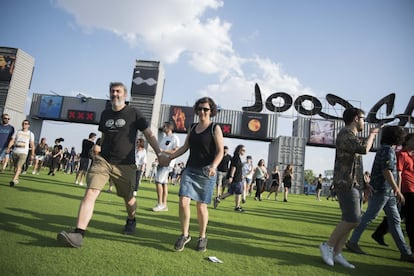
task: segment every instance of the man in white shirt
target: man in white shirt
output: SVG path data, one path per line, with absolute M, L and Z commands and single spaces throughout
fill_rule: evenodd
M 28 156 L 29 147 L 31 151 L 30 159 L 33 159 L 35 155 L 34 134 L 29 130 L 30 124 L 31 123 L 27 120 L 22 121 L 22 129 L 15 132 L 10 141 L 6 152 L 9 153 L 13 145 L 14 146 L 13 153 L 13 161 L 15 168 L 15 173 L 13 179 L 9 183 L 11 187 L 15 186 L 19 181 L 19 176 L 21 172 L 24 163 L 25 163 Z

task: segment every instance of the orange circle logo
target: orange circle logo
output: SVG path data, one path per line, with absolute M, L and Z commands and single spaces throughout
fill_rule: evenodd
M 261 125 L 260 121 L 256 119 L 253 119 L 249 121 L 248 126 L 249 130 L 253 132 L 256 132 L 260 130 L 261 126 Z

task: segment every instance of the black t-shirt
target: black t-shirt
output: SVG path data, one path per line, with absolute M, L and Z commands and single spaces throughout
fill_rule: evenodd
M 135 164 L 135 143 L 138 130 L 143 131 L 148 128 L 148 124 L 142 113 L 135 108 L 128 106 L 119 111 L 114 111 L 111 109 L 107 109 L 102 112 L 99 127 L 98 129 L 103 133 L 103 137 L 101 149 L 101 156 L 106 159 L 110 163 L 114 164 L 131 165 Z
M 56 155 L 57 153 L 63 149 L 62 145 L 58 144 L 55 144 L 52 150 L 52 155 Z
M 234 168 L 235 166 L 235 172 L 233 178 L 233 182 L 241 182 L 242 180 L 242 170 L 243 164 L 241 160 L 239 155 L 237 154 L 232 158 L 230 168 L 231 170 L 233 166 Z
M 84 139 L 82 142 L 82 150 L 80 156 L 82 158 L 90 158 L 90 153 L 92 148 L 94 144 L 93 142 L 88 139 Z
M 217 168 L 218 171 L 223 172 L 228 172 L 229 168 L 229 165 L 232 158 L 229 154 L 227 154 L 223 156 L 222 160 L 219 164 Z

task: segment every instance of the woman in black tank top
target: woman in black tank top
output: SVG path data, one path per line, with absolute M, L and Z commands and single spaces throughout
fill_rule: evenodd
M 199 122 L 191 127 L 185 141 L 184 145 L 174 153 L 170 155 L 171 160 L 184 154 L 189 148 L 190 152 L 186 167 L 183 172 L 181 178 L 179 194 L 179 213 L 181 225 L 181 234 L 175 244 L 175 250 L 182 251 L 184 247 L 191 239 L 189 231 L 190 217 L 190 204 L 191 200 L 196 201 L 197 212 L 199 227 L 199 234 L 197 246 L 197 251 L 205 251 L 207 247 L 207 243 L 206 230 L 208 222 L 208 211 L 207 206 L 211 201 L 216 180 L 216 169 L 218 165 L 223 157 L 224 148 L 223 135 L 221 129 L 218 125 L 211 122 L 211 118 L 217 114 L 217 107 L 213 100 L 207 96 L 196 101 L 194 108 L 194 112 L 199 116 Z

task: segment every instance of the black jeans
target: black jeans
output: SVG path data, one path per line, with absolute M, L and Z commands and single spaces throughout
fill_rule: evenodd
M 262 193 L 265 181 L 262 179 L 258 179 L 256 177 L 256 191 L 255 198 L 256 196 L 259 200 L 261 197 L 261 193 Z
M 409 243 L 412 251 L 413 249 L 414 251 L 414 193 L 403 193 L 403 194 L 405 198 L 405 203 L 402 207 L 402 213 L 405 218 L 406 229 L 407 235 L 409 239 Z

